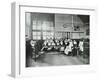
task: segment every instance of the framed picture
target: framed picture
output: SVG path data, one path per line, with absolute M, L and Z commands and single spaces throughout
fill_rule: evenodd
M 95 55 L 93 51 L 92 52 L 94 46 L 90 45 L 93 40 L 93 35 L 92 33 L 95 26 L 95 9 L 93 8 L 72 7 L 71 6 L 65 7 L 39 6 L 35 6 L 31 4 L 21 3 L 12 3 L 12 61 L 11 59 L 12 67 L 12 76 L 16 77 L 27 76 L 44 75 L 65 74 L 72 72 L 83 72 L 94 71 L 95 69 Z

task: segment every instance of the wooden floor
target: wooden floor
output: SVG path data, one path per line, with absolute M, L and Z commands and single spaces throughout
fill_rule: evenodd
M 80 57 L 76 56 L 69 56 L 62 54 L 50 53 L 46 53 L 48 54 L 44 54 L 40 56 L 38 56 L 40 57 L 36 59 L 36 63 L 35 60 L 30 57 L 29 56 L 26 63 L 27 65 L 27 67 L 31 67 L 42 66 L 56 66 L 69 65 L 81 65 L 89 63 L 88 62 L 88 60 L 86 59 L 81 58 L 81 55 Z

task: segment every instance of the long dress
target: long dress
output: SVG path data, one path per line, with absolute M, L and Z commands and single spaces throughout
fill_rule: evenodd
M 75 56 L 77 55 L 77 42 L 75 41 L 74 40 L 73 45 L 72 55 Z
M 69 42 L 69 50 L 67 51 L 72 52 L 73 43 L 71 42 Z
M 80 51 L 84 52 L 83 51 L 83 41 L 80 41 L 79 43 L 79 47 Z
M 65 51 L 64 51 L 67 56 L 69 52 L 69 46 L 66 46 Z

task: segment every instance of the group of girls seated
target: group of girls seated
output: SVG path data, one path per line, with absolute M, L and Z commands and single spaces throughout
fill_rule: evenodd
M 55 51 L 59 53 L 71 56 L 75 56 L 79 54 L 78 52 L 82 52 L 80 53 L 83 54 L 83 40 L 79 40 L 79 42 L 78 42 L 75 40 L 65 38 L 63 39 L 54 39 L 50 38 L 50 39 L 43 40 L 39 40 L 35 41 L 31 40 L 26 42 L 26 57 L 31 56 L 33 58 L 35 58 L 42 54 L 52 51 L 52 52 L 56 52 Z
M 66 39 L 68 38 L 62 39 L 54 39 L 50 38 L 52 39 L 46 39 L 43 44 L 43 46 L 41 50 L 42 51 L 57 51 L 63 53 L 67 55 L 72 55 L 73 56 L 78 55 L 78 51 L 77 53 L 78 47 L 79 49 L 81 52 L 82 54 L 83 52 L 83 43 L 82 39 L 79 43 L 79 45 L 76 40 Z M 77 47 L 77 45 L 78 45 L 78 46 Z

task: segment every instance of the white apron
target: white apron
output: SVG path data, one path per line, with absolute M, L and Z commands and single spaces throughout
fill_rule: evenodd
M 83 51 L 83 43 L 82 40 L 79 44 L 79 47 L 80 51 L 84 52 Z
M 69 47 L 68 45 L 65 49 L 65 51 L 64 51 L 67 56 L 69 52 Z

